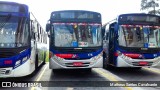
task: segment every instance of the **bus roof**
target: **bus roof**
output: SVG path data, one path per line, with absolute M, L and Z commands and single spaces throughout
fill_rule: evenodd
M 80 10 L 61 10 L 59 11 L 54 11 L 51 13 L 50 20 L 52 22 L 75 22 L 73 23 L 80 22 L 87 22 L 85 23 L 90 22 L 97 23 L 101 23 L 101 14 L 97 12 L 92 11 Z
M 117 17 L 124 16 L 134 15 L 141 16 L 151 16 L 160 17 L 160 16 L 151 14 L 141 13 L 127 13 L 125 14 L 121 14 Z
M 56 13 L 61 12 L 85 12 L 94 13 L 101 14 L 98 12 L 93 11 L 81 10 L 60 10 L 59 11 L 55 11 L 51 12 L 54 13 L 58 12 Z
M 142 24 L 142 25 L 146 24 L 146 25 L 150 24 L 154 25 L 152 24 L 156 25 L 160 25 L 160 16 L 156 15 L 141 13 L 129 13 L 127 14 L 120 14 L 117 18 L 117 22 L 120 24 Z
M 20 5 L 21 3 L 14 2 L 8 1 L 0 1 L 0 3 L 11 4 Z
M 25 13 L 29 11 L 28 8 L 29 8 L 28 5 L 15 2 L 5 1 L 0 1 L 0 5 L 1 3 L 0 7 L 0 9 L 1 7 L 0 12 L 6 12 L 4 11 L 8 12 L 12 12 L 10 13 L 15 12 L 20 12 Z M 5 4 L 6 5 L 8 9 L 5 8 Z M 19 6 L 19 8 L 16 7 Z M 10 6 L 9 7 L 9 5 L 10 5 Z M 3 9 L 3 7 L 4 7 L 4 8 Z

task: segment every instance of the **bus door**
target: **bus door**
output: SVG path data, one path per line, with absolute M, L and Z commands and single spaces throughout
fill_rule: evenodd
M 31 58 L 32 62 L 35 62 L 36 58 L 37 48 L 36 50 L 37 46 L 36 43 L 36 39 L 35 26 L 35 22 L 36 21 L 32 20 L 30 22 L 30 33 L 31 37 L 30 35 L 31 39 L 30 37 L 31 41 Z M 36 68 L 36 67 L 35 66 L 35 68 Z
M 107 37 L 108 33 L 106 30 L 106 28 L 103 28 L 102 30 L 103 42 L 103 49 L 106 54 L 107 47 L 108 49 L 107 45 L 107 41 L 108 35 Z
M 114 26 L 115 24 L 114 23 L 110 25 L 109 28 L 109 49 L 108 47 L 109 51 L 109 62 L 110 64 L 114 64 Z

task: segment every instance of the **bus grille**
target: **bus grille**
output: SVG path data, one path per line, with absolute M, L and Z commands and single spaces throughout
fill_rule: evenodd
M 1 68 L 0 71 L 0 75 L 7 75 L 11 73 L 11 68 Z
M 0 70 L 0 74 L 5 74 L 6 70 L 5 68 L 3 69 L 2 67 Z
M 15 55 L 15 53 L 13 52 L 2 52 L 4 53 L 0 53 L 0 58 L 5 58 L 10 57 Z

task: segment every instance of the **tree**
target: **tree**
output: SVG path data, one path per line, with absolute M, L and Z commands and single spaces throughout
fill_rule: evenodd
M 160 0 L 141 0 L 141 10 L 149 10 L 148 13 L 151 14 L 157 14 L 158 15 L 159 14 L 160 16 L 160 9 L 158 9 L 156 10 L 157 7 L 159 7 L 159 3 L 157 2 Z

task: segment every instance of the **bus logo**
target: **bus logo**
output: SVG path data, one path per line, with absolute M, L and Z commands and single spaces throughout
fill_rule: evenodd
M 139 55 L 139 59 L 140 58 L 144 59 L 144 56 L 143 55 Z
M 76 58 L 77 56 L 75 53 L 72 57 L 72 58 Z

